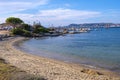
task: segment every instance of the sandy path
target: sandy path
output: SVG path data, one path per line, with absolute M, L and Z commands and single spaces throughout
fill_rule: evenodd
M 0 35 L 3 35 L 10 34 L 10 31 L 4 30 L 0 30 Z
M 14 39 L 9 39 L 11 40 L 7 41 L 0 42 L 0 57 L 4 58 L 6 60 L 13 65 L 21 69 L 26 71 L 31 74 L 33 74 L 44 77 L 49 80 L 120 80 L 120 78 L 116 76 L 115 76 L 111 73 L 108 71 L 103 70 L 99 70 L 100 74 L 101 73 L 105 75 L 100 75 L 98 74 L 98 70 L 88 69 L 84 68 L 86 67 L 76 65 L 74 64 L 70 64 L 55 60 L 45 58 L 32 55 L 26 53 L 18 50 L 13 47 L 12 44 L 17 41 L 25 39 L 24 38 L 19 38 L 21 37 Z

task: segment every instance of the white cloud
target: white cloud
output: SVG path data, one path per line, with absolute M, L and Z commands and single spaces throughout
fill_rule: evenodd
M 79 18 L 80 19 L 84 19 L 92 17 L 94 17 L 100 14 L 100 12 L 90 11 L 83 11 L 79 10 L 67 9 L 57 8 L 59 9 L 50 10 L 46 10 L 40 11 L 40 15 L 42 16 L 46 16 L 50 18 L 58 18 L 56 19 L 61 20 L 66 19 L 66 20 L 70 19 L 74 19 Z
M 48 7 L 52 5 L 50 4 L 48 4 L 49 1 L 53 1 L 51 0 L 0 0 L 0 23 L 4 22 L 6 18 L 11 16 L 16 17 L 18 17 L 22 19 L 26 22 L 32 22 L 37 20 L 41 21 L 42 24 L 46 25 L 50 24 L 59 25 L 67 25 L 71 23 L 76 23 L 93 22 L 104 22 L 108 21 L 115 22 L 119 22 L 120 20 L 119 16 L 120 17 L 119 13 L 120 15 L 120 11 L 119 9 L 117 10 L 112 9 L 108 10 L 102 10 L 101 12 L 95 11 L 82 10 L 70 9 L 65 9 L 70 7 L 73 6 L 68 3 L 64 4 L 63 5 L 64 8 L 51 9 L 44 10 L 42 10 L 47 7 L 45 7 L 43 8 L 43 6 L 39 12 L 34 12 L 37 11 L 41 8 L 38 7 L 44 5 Z M 30 11 L 27 10 L 31 9 L 30 10 Z M 26 11 L 26 12 L 24 11 L 25 9 Z M 51 4 L 53 5 L 55 4 Z M 46 5 L 47 4 L 49 5 Z M 33 10 L 35 11 L 32 11 Z M 30 12 L 32 13 L 29 13 Z M 32 14 L 33 13 L 35 14 Z
M 120 12 L 119 10 L 115 10 L 109 11 L 107 10 L 103 12 L 92 11 L 78 10 L 72 9 L 56 8 L 58 9 L 43 10 L 39 10 L 41 11 L 34 13 L 36 14 L 32 14 L 26 13 L 27 14 L 18 13 L 10 15 L 8 15 L 3 18 L 1 16 L 0 21 L 1 22 L 2 20 L 2 23 L 5 19 L 6 18 L 12 16 L 21 18 L 23 20 L 28 23 L 32 23 L 34 21 L 41 21 L 41 23 L 45 26 L 49 26 L 47 25 L 54 24 L 56 26 L 63 25 L 67 25 L 73 23 L 93 23 L 98 22 L 96 23 L 101 22 L 107 22 L 120 23 L 120 17 L 119 19 L 120 15 L 119 16 Z
M 27 1 L 23 0 L 19 1 L 14 0 L 10 1 L 6 0 L 4 1 L 0 1 L 0 14 L 3 14 L 7 13 L 20 11 L 32 8 L 34 8 L 40 5 L 44 5 L 47 4 L 48 0 L 31 0 Z
M 57 8 L 59 9 L 47 10 L 42 10 L 35 14 L 14 14 L 10 16 L 19 17 L 25 21 L 30 22 L 28 21 L 32 22 L 37 20 L 41 21 L 44 25 L 54 24 L 55 25 L 61 25 L 61 24 L 65 25 L 76 22 L 81 22 L 83 20 L 96 17 L 100 15 L 101 14 L 100 12 L 92 11 L 83 11 L 79 10 L 67 9 Z

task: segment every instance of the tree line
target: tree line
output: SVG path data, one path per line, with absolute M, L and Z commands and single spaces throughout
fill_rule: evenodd
M 12 34 L 17 35 L 29 37 L 37 36 L 41 35 L 45 33 L 49 33 L 49 29 L 47 28 L 46 28 L 40 24 L 36 23 L 37 24 L 30 25 L 26 23 L 24 23 L 24 21 L 19 18 L 14 17 L 10 17 L 6 19 L 6 24 L 8 24 L 14 27 L 13 28 L 12 31 L 11 29 Z

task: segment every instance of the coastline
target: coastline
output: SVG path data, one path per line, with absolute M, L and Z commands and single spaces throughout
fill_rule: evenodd
M 109 71 L 101 69 L 98 69 L 100 70 L 90 68 L 80 65 L 75 64 L 71 64 L 64 62 L 63 62 L 56 60 L 51 59 L 38 56 L 32 55 L 22 51 L 16 49 L 13 45 L 17 43 L 18 41 L 22 41 L 26 39 L 22 37 L 18 37 L 18 38 L 11 39 L 6 41 L 0 42 L 0 52 L 1 56 L 0 57 L 4 58 L 7 61 L 11 64 L 31 74 L 37 75 L 38 76 L 42 76 L 49 80 L 120 80 L 120 77 L 119 77 L 113 73 Z

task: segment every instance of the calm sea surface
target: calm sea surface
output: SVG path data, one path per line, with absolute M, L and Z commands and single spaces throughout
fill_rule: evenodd
M 23 42 L 19 44 L 19 48 L 20 48 L 23 50 L 35 55 L 46 57 L 55 59 L 62 60 L 66 62 L 71 62 L 89 65 L 93 66 L 107 69 L 115 71 L 120 73 L 120 28 L 110 28 L 108 29 L 101 29 L 94 31 L 89 32 L 91 33 L 72 34 L 69 34 L 65 36 L 53 37 L 47 37 L 36 39 L 31 39 Z

